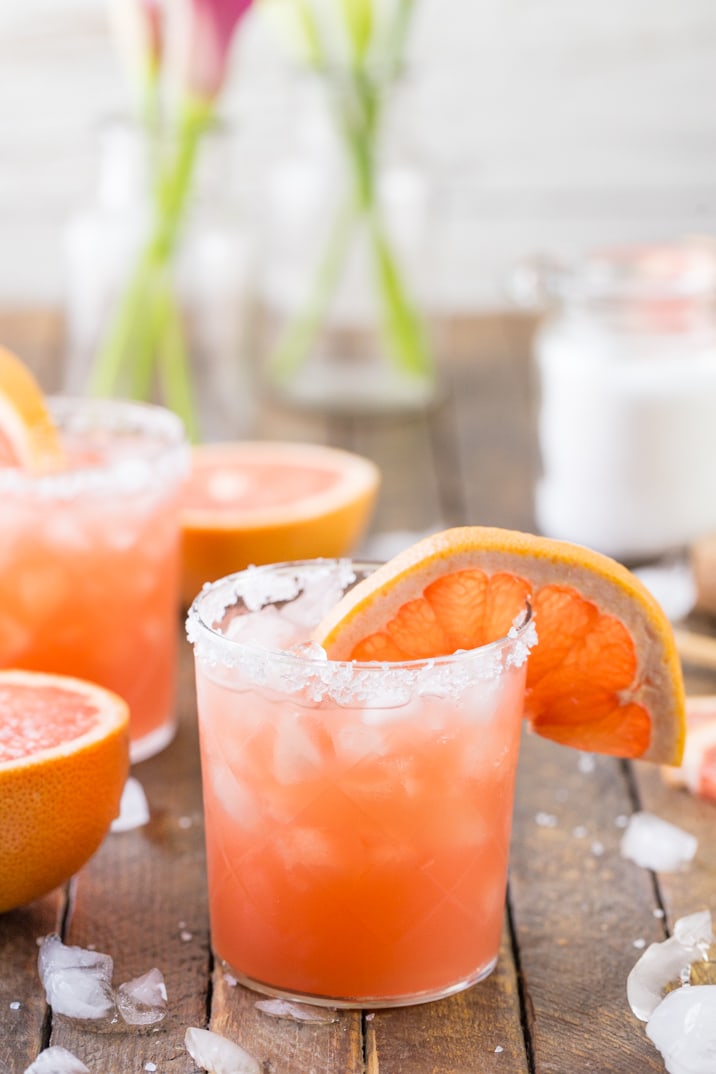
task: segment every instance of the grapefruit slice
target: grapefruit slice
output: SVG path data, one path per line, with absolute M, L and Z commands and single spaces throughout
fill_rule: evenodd
M 0 912 L 15 908 L 41 896 L 68 880 L 95 853 L 117 813 L 129 765 L 128 705 L 116 695 L 89 682 L 64 676 L 17 670 L 1 670 L 0 677 Z
M 38 471 L 58 469 L 63 464 L 63 454 L 58 434 L 46 406 L 42 391 L 29 369 L 10 351 L 0 345 L 0 466 L 14 466 Z
M 357 544 L 369 520 L 379 485 L 378 467 L 362 456 L 322 445 L 268 441 L 202 444 L 193 449 L 191 473 L 184 489 L 181 514 L 183 549 L 183 599 L 189 605 L 204 583 L 246 567 L 273 562 L 345 555 Z
M 525 713 L 534 730 L 543 736 L 579 749 L 678 765 L 684 742 L 684 694 L 681 667 L 668 618 L 650 593 L 634 575 L 610 558 L 576 545 L 498 528 L 462 527 L 433 535 L 407 549 L 351 589 L 314 632 L 314 639 L 325 647 L 331 659 L 390 661 L 434 657 L 477 646 L 504 636 L 528 599 L 532 606 L 538 639 L 528 661 Z

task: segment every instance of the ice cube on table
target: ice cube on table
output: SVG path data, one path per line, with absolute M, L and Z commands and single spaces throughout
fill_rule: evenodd
M 716 1070 L 716 985 L 686 985 L 668 993 L 654 1010 L 646 1026 L 647 1035 L 662 1055 L 668 1074 L 713 1074 Z
M 708 948 L 714 941 L 711 915 L 709 909 L 692 913 L 677 920 L 674 925 L 674 936 L 684 947 L 693 947 L 699 950 L 701 958 L 706 959 L 708 955 Z
M 643 811 L 632 814 L 622 837 L 620 848 L 622 857 L 632 860 L 639 866 L 659 872 L 671 872 L 679 870 L 692 861 L 698 846 L 698 841 L 693 835 L 653 814 Z
M 25 1069 L 24 1074 L 90 1074 L 88 1067 L 70 1051 L 61 1046 L 51 1046 L 41 1052 L 33 1062 Z
M 627 978 L 627 996 L 630 1007 L 637 1018 L 646 1022 L 663 998 L 666 988 L 680 978 L 694 962 L 707 959 L 710 945 L 714 941 L 710 911 L 699 911 L 676 921 L 673 936 L 659 943 L 653 943 L 646 949 L 632 969 Z
M 116 992 L 116 1004 L 123 1021 L 130 1025 L 149 1025 L 158 1023 L 165 1018 L 167 1011 L 167 991 L 162 973 L 155 967 L 144 974 L 120 985 Z
M 338 1012 L 333 1008 L 312 1006 L 308 1004 L 289 1001 L 278 998 L 261 1000 L 255 1003 L 255 1008 L 270 1016 L 300 1022 L 319 1024 L 329 1024 L 338 1021 Z
M 211 1031 L 189 1026 L 185 1034 L 185 1046 L 191 1057 L 197 1065 L 210 1074 L 262 1074 L 262 1066 L 254 1057 L 239 1045 L 218 1034 Z
M 113 961 L 111 956 L 76 946 L 65 945 L 57 934 L 50 934 L 41 941 L 38 957 L 38 972 L 46 993 L 46 998 L 54 1013 L 64 1015 L 69 1018 L 95 1021 L 112 1018 L 115 1012 L 112 984 Z
M 121 798 L 119 815 L 111 824 L 111 831 L 115 833 L 128 831 L 147 824 L 150 818 L 150 810 L 144 790 L 140 782 L 134 776 L 127 779 Z

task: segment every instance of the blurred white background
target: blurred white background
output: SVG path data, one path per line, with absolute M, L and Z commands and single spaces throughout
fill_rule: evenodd
M 533 252 L 569 255 L 605 242 L 665 239 L 689 233 L 716 232 L 716 4 L 711 0 L 422 0 L 412 45 L 416 128 L 439 195 L 438 298 L 443 308 L 461 311 L 500 307 L 506 303 L 505 282 L 512 264 Z M 111 44 L 104 0 L 6 0 L 0 8 L 0 306 L 60 306 L 63 300 L 63 229 L 69 215 L 81 204 L 93 184 L 96 127 L 102 117 L 124 110 L 128 92 Z M 283 56 L 259 17 L 247 24 L 234 52 L 231 81 L 222 101 L 241 133 L 238 160 L 249 191 L 258 184 L 268 161 L 277 153 L 291 125 L 293 98 Z

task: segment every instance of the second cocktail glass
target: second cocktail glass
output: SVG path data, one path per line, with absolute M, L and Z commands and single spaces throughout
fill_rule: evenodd
M 188 450 L 181 421 L 165 408 L 119 401 L 57 398 L 48 401 L 66 453 L 66 466 L 56 472 L 36 474 L 10 467 L 0 467 L 0 665 L 67 674 L 94 681 L 122 695 L 131 707 L 131 760 L 138 761 L 161 750 L 173 736 L 180 561 L 178 499 L 180 485 L 188 467 Z
M 189 610 L 188 632 L 195 650 L 205 812 L 212 939 L 215 951 L 241 982 L 271 994 L 339 1006 L 395 1006 L 440 998 L 470 986 L 492 971 L 500 948 L 514 788 L 528 651 L 533 638 L 529 609 L 508 637 L 474 650 L 432 660 L 385 664 L 333 662 L 308 638 L 312 628 L 349 587 L 372 571 L 375 565 L 318 560 L 249 569 L 206 587 Z

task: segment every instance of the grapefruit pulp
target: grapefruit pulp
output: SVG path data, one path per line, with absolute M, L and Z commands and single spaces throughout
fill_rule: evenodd
M 116 695 L 89 682 L 64 676 L 17 670 L 1 670 L 0 679 L 0 913 L 42 896 L 71 878 L 97 850 L 118 810 L 129 764 L 128 705 Z
M 678 765 L 685 740 L 685 701 L 681 667 L 670 623 L 654 597 L 632 573 L 610 558 L 580 546 L 523 533 L 488 527 L 461 527 L 427 537 L 383 565 L 348 592 L 312 634 L 334 660 L 397 661 L 435 657 L 474 647 L 505 636 L 527 601 L 532 605 L 538 640 L 528 660 L 525 713 L 536 733 L 578 749 Z
M 322 445 L 268 441 L 200 444 L 193 449 L 191 473 L 185 485 L 181 513 L 183 556 L 183 600 L 188 606 L 205 583 L 251 565 L 345 555 L 357 544 L 366 528 L 379 487 L 379 471 L 373 463 L 359 455 Z

